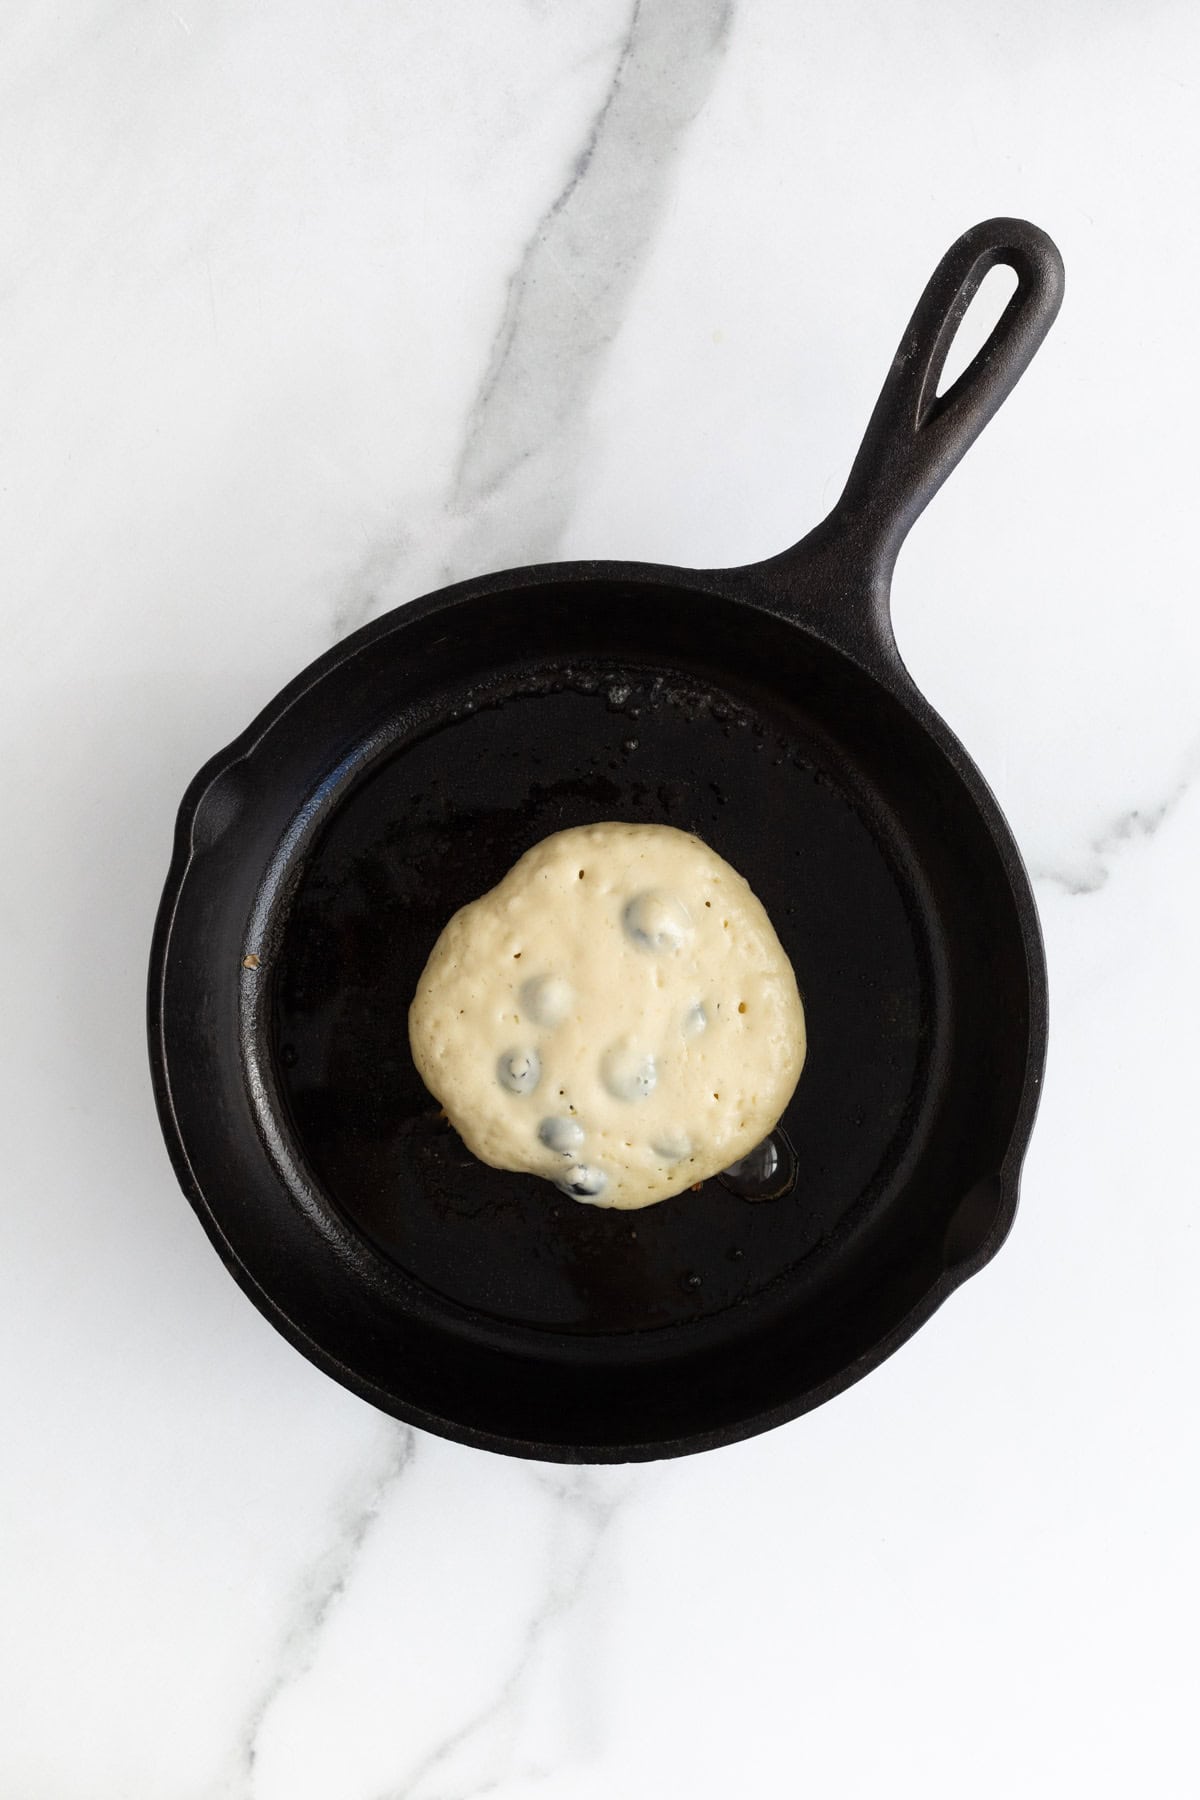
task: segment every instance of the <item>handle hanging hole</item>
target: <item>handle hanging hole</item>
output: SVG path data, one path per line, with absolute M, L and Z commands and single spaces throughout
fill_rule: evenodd
M 967 307 L 948 350 L 935 394 L 939 399 L 951 389 L 989 339 L 1018 286 L 1017 270 L 998 262 L 988 270 Z

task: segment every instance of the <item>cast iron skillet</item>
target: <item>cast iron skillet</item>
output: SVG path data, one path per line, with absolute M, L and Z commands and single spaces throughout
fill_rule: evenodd
M 1011 1224 L 1043 1066 L 1048 1003 L 1034 903 L 1013 840 L 981 775 L 905 673 L 889 627 L 889 577 L 905 532 L 1024 371 L 1059 308 L 1064 275 L 1056 247 L 1030 223 L 999 218 L 967 231 L 939 265 L 902 340 L 841 500 L 800 545 L 765 563 L 721 572 L 613 562 L 538 566 L 468 581 L 395 610 L 317 660 L 195 778 L 185 797 L 152 950 L 148 1025 L 160 1120 L 180 1182 L 232 1274 L 289 1340 L 339 1381 L 395 1416 L 475 1446 L 560 1461 L 619 1461 L 691 1453 L 765 1430 L 828 1399 L 882 1361 L 998 1250 Z M 544 1183 L 480 1166 L 441 1119 L 411 1065 L 405 1015 L 419 973 L 443 922 L 552 830 L 602 819 L 664 821 L 696 832 L 744 873 L 767 907 L 798 973 L 809 1025 L 809 1061 L 784 1122 L 798 1173 L 788 1195 L 754 1205 L 717 1182 L 636 1214 L 579 1206 Z M 951 338 L 985 272 L 997 263 L 1015 269 L 1019 285 L 987 344 L 946 395 L 934 397 Z

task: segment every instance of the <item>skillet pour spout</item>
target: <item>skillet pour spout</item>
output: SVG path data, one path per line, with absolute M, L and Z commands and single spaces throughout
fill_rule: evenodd
M 781 1424 L 828 1400 L 884 1360 L 997 1251 L 1011 1225 L 1044 1065 L 1047 1018 L 1045 967 L 1034 902 L 1013 838 L 981 774 L 904 670 L 889 621 L 890 576 L 906 531 L 1031 362 L 1062 301 L 1063 265 L 1046 234 L 1022 220 L 994 219 L 968 230 L 939 264 L 906 329 L 841 497 L 828 517 L 791 549 L 760 564 L 713 572 L 617 561 L 533 566 L 475 578 L 395 609 L 315 661 L 197 775 L 184 797 L 151 952 L 149 1048 L 159 1117 L 180 1183 L 224 1262 L 257 1306 L 315 1364 L 387 1413 L 459 1441 L 510 1454 L 567 1462 L 637 1460 L 699 1452 Z M 445 920 L 551 831 L 608 818 L 667 822 L 698 833 L 751 881 L 794 964 L 805 1001 L 810 1057 L 783 1122 L 796 1179 L 753 1205 L 718 1181 L 633 1215 L 573 1205 L 544 1183 L 475 1163 L 422 1088 L 407 1047 L 407 1003 Z M 1013 268 L 1018 286 L 986 343 L 945 394 L 936 393 L 952 339 L 987 270 Z

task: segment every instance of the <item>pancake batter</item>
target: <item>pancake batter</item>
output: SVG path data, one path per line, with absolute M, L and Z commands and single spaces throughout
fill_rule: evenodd
M 497 886 L 453 915 L 436 943 L 418 985 L 408 1021 L 416 1068 L 471 1151 L 488 1165 L 542 1176 L 582 1203 L 629 1209 L 655 1204 L 715 1174 L 751 1151 L 775 1128 L 794 1091 L 805 1057 L 805 1021 L 793 970 L 765 911 L 742 876 L 696 837 L 668 826 L 606 823 L 558 832 L 526 852 Z

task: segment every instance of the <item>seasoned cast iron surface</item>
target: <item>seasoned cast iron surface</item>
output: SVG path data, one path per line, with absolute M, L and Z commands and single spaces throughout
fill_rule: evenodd
M 743 1303 L 829 1243 L 884 1179 L 919 1109 L 927 1052 L 930 975 L 916 907 L 901 874 L 905 853 L 837 750 L 801 712 L 767 696 L 714 692 L 673 670 L 592 665 L 589 671 L 497 682 L 484 706 L 446 704 L 451 722 L 399 747 L 344 800 L 311 854 L 291 906 L 273 994 L 276 1067 L 302 1153 L 332 1200 L 389 1257 L 432 1290 L 495 1319 L 579 1333 L 626 1332 L 697 1320 Z M 809 1060 L 783 1124 L 796 1153 L 796 1183 L 785 1197 L 751 1204 L 710 1179 L 702 1188 L 633 1214 L 579 1206 L 542 1181 L 482 1166 L 445 1123 L 414 1069 L 407 1043 L 407 1007 L 432 944 L 452 912 L 499 880 L 521 853 L 554 830 L 606 819 L 665 822 L 697 833 L 748 878 L 767 910 L 796 969 L 808 1020 Z

